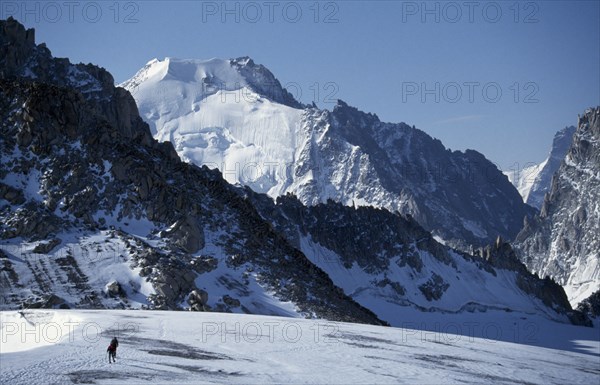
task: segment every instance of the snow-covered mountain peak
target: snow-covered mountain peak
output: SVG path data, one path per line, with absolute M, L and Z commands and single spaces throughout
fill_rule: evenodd
M 152 59 L 129 80 L 119 85 L 129 90 L 134 95 L 142 91 L 142 84 L 157 86 L 163 91 L 159 95 L 167 93 L 166 88 L 171 88 L 173 82 L 189 85 L 195 89 L 194 94 L 197 100 L 221 92 L 234 92 L 231 96 L 237 103 L 241 98 L 254 100 L 260 97 L 266 98 L 274 102 L 296 108 L 305 107 L 293 98 L 269 70 L 261 64 L 257 65 L 250 57 L 242 57 L 234 59 L 225 59 L 213 58 L 208 60 L 192 59 L 182 59 L 171 57 L 166 57 L 162 59 Z M 188 93 L 181 90 L 180 96 L 185 97 Z
M 499 235 L 509 239 L 515 236 L 522 226 L 523 217 L 532 211 L 524 205 L 517 192 L 484 156 L 474 151 L 460 153 L 448 151 L 440 141 L 404 123 L 384 123 L 373 113 L 366 113 L 340 99 L 331 111 L 302 105 L 291 96 L 268 69 L 246 56 L 235 59 L 202 61 L 170 59 L 149 64 L 123 86 L 134 95 L 141 115 L 150 126 L 155 139 L 171 142 L 182 159 L 192 163 L 220 169 L 227 181 L 248 186 L 272 197 L 293 193 L 304 203 L 312 205 L 332 199 L 347 205 L 370 205 L 410 214 L 427 228 L 446 240 L 455 240 L 457 244 L 486 244 Z
M 154 59 L 150 61 L 140 70 L 136 74 L 133 78 L 122 84 L 126 88 L 131 85 L 149 81 L 154 82 L 173 80 L 186 83 L 193 83 L 217 85 L 228 90 L 238 89 L 248 85 L 237 69 L 232 64 L 230 60 L 219 59 L 215 58 L 207 60 L 187 59 L 182 59 L 170 57 L 166 57 L 162 60 L 158 59 Z

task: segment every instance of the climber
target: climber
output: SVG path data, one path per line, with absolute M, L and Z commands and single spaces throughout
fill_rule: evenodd
M 109 361 L 110 364 L 111 362 L 111 356 L 112 358 L 112 362 L 116 362 L 116 353 L 118 345 L 118 341 L 116 337 L 113 337 L 113 338 L 110 343 L 110 344 L 107 349 Z

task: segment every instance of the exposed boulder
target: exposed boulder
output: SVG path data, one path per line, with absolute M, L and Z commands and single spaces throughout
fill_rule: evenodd
M 62 242 L 60 238 L 55 238 L 47 242 L 42 242 L 35 246 L 34 250 L 33 248 L 33 253 L 40 254 L 47 254 L 51 251 Z
M 215 270 L 218 266 L 219 261 L 215 258 L 211 257 L 200 257 L 191 261 L 192 268 L 200 274 L 206 273 Z
M 420 290 L 428 301 L 439 300 L 442 296 L 445 291 L 449 288 L 449 284 L 445 282 L 441 276 L 433 272 L 431 278 L 424 284 L 419 286 Z
M 19 205 L 25 202 L 25 199 L 22 191 L 15 188 L 7 185 L 3 183 L 0 183 L 0 199 L 4 199 L 12 204 Z
M 223 299 L 223 301 L 227 306 L 231 308 L 235 308 L 240 307 L 241 303 L 239 300 L 228 295 L 224 295 L 222 299 Z
M 206 311 L 207 309 L 208 297 L 208 293 L 201 289 L 193 289 L 188 296 L 187 301 L 192 311 Z
M 164 304 L 170 308 L 177 308 L 176 304 L 180 301 L 181 296 L 195 288 L 194 281 L 196 277 L 196 273 L 192 270 L 187 269 L 182 265 L 178 267 L 170 266 L 162 266 L 158 265 L 157 272 L 153 279 L 153 285 L 157 295 L 162 297 Z
M 116 297 L 121 297 L 125 294 L 123 289 L 119 282 L 113 280 L 106 285 L 105 290 L 106 294 L 111 297 L 115 298 Z

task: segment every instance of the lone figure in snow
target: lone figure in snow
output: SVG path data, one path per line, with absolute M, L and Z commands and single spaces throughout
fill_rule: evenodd
M 113 337 L 113 338 L 110 343 L 110 344 L 107 349 L 109 361 L 109 363 L 111 363 L 111 359 L 112 357 L 112 362 L 116 362 L 116 353 L 118 345 L 118 341 L 116 337 Z

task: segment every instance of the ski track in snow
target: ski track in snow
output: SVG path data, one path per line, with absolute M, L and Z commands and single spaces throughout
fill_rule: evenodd
M 583 328 L 548 322 L 548 327 L 562 328 L 562 333 L 547 332 L 542 338 L 568 338 L 574 344 L 572 349 L 562 350 L 440 333 L 424 333 L 417 330 L 288 318 L 236 314 L 146 311 L 32 310 L 24 312 L 26 320 L 16 311 L 1 312 L 0 384 L 85 383 L 109 384 L 166 383 L 237 383 L 241 384 L 302 383 L 333 383 L 337 384 L 372 383 L 475 383 L 592 384 L 600 382 L 600 329 Z M 114 334 L 120 339 L 116 364 L 108 364 L 105 348 Z M 577 351 L 576 344 L 589 347 L 587 354 Z

